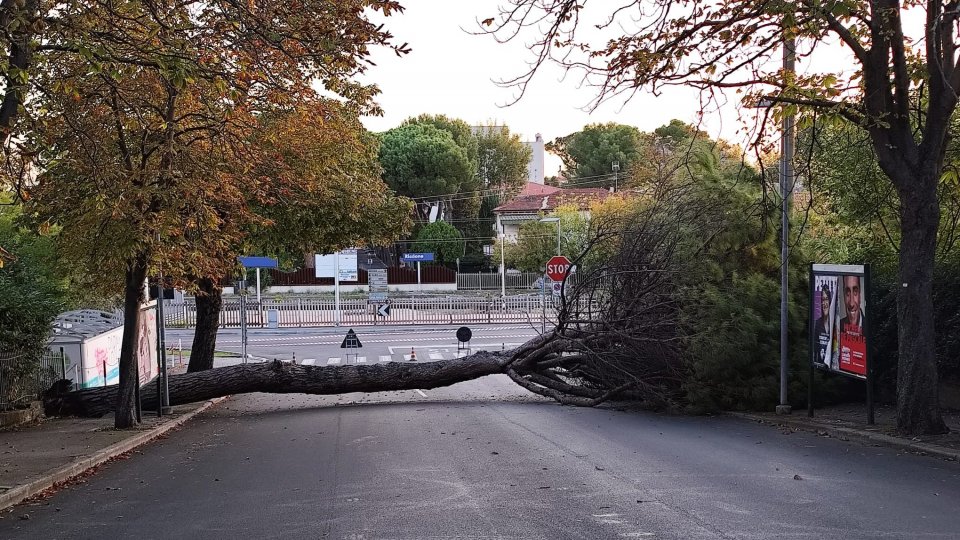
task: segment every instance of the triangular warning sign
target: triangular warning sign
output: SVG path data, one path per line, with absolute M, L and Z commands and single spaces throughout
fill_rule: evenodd
M 362 345 L 356 334 L 352 328 L 347 333 L 340 347 L 343 348 L 361 348 Z

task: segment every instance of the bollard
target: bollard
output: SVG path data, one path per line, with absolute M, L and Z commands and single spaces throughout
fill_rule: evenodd
M 417 360 L 415 350 L 412 346 L 411 350 L 410 361 L 412 362 Z

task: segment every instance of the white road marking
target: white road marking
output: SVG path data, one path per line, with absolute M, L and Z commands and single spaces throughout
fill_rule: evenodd
M 593 517 L 598 518 L 604 518 L 617 517 L 620 515 L 617 513 L 610 513 L 606 514 L 594 514 Z
M 316 361 L 316 359 L 312 358 L 306 358 L 308 359 L 303 359 L 302 364 L 305 365 L 314 365 Z
M 489 350 L 498 350 L 504 347 L 508 349 L 522 345 L 522 342 L 496 342 L 494 343 L 471 343 L 471 348 L 474 350 L 478 350 L 482 348 L 486 348 Z M 388 346 L 388 349 L 391 354 L 398 352 L 410 351 L 411 346 L 417 347 L 417 344 L 408 344 L 404 345 L 398 345 Z M 444 345 L 449 348 L 456 348 L 456 344 Z M 519 337 L 517 336 L 503 336 L 506 337 Z
M 440 353 L 430 353 L 428 357 L 432 360 L 442 360 L 444 356 Z
M 359 363 L 366 363 L 367 361 L 367 357 L 363 356 L 359 356 L 356 358 L 356 362 Z
M 382 362 L 388 362 L 392 361 L 392 356 L 388 355 L 380 355 L 379 357 L 379 361 Z
M 340 364 L 341 359 L 338 357 L 329 357 L 328 360 L 327 364 L 329 365 Z
M 248 343 L 261 343 L 275 345 L 281 345 L 285 342 L 297 342 L 290 345 L 338 345 L 342 343 L 342 339 L 338 339 L 327 341 L 300 342 L 299 340 L 314 339 L 321 339 L 324 337 L 318 336 L 313 336 L 309 338 L 300 338 L 296 337 L 284 338 L 248 339 Z M 522 334 L 479 336 L 484 339 L 507 338 L 528 338 L 537 336 L 539 334 L 533 333 L 528 334 Z M 372 339 L 366 337 L 362 339 L 362 343 L 396 343 L 397 339 Z M 425 337 L 416 339 L 419 341 L 449 341 L 450 337 Z M 226 345 L 241 344 L 239 340 L 225 340 L 218 340 L 218 344 Z M 444 344 L 437 347 L 456 347 L 456 344 Z M 496 345 L 500 345 L 499 341 Z
M 468 355 L 467 351 L 461 350 L 462 351 L 457 351 L 456 356 L 456 358 L 462 358 Z
M 419 389 L 415 389 L 415 391 L 423 397 L 426 398 L 427 396 L 428 395 Z
M 410 361 L 411 359 L 411 355 L 407 354 L 406 353 L 403 357 L 405 361 Z

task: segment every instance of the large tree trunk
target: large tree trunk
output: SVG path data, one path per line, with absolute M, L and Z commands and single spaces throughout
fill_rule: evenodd
M 199 291 L 195 298 L 197 318 L 194 336 L 188 368 L 189 373 L 197 372 L 212 369 L 214 364 L 214 355 L 220 315 L 222 308 L 222 289 L 216 280 L 211 278 L 203 278 L 198 281 Z
M 937 361 L 935 349 L 934 314 L 932 289 L 940 211 L 936 190 L 938 175 L 926 174 L 911 185 L 911 189 L 900 190 L 901 208 L 900 285 L 898 299 L 898 349 L 897 420 L 898 430 L 907 434 L 930 434 L 945 433 L 948 429 L 942 419 L 939 407 Z
M 509 353 L 483 351 L 457 360 L 420 363 L 391 363 L 329 367 L 299 365 L 274 361 L 269 363 L 243 364 L 171 376 L 169 390 L 171 405 L 185 404 L 229 395 L 253 392 L 321 394 L 335 394 L 355 392 L 373 392 L 436 388 L 503 372 L 510 358 Z M 108 386 L 57 395 L 52 389 L 45 398 L 45 410 L 48 415 L 102 416 L 112 410 L 117 398 L 117 386 Z M 148 409 L 157 408 L 156 386 L 151 384 L 142 388 L 143 406 Z
M 121 344 L 119 364 L 119 383 L 115 389 L 115 395 L 111 402 L 115 409 L 115 428 L 133 428 L 138 422 L 136 412 L 136 394 L 139 383 L 137 348 L 139 340 L 141 306 L 144 300 L 144 287 L 147 271 L 147 257 L 145 253 L 141 253 L 129 260 L 125 275 L 124 302 L 124 327 Z

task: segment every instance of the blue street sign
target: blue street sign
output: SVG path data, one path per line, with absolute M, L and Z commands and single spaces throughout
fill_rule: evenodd
M 407 253 L 401 256 L 401 261 L 406 262 L 430 262 L 434 261 L 434 253 Z
M 253 256 L 241 256 L 237 258 L 245 268 L 270 268 L 274 269 L 278 268 L 278 260 L 269 257 Z

